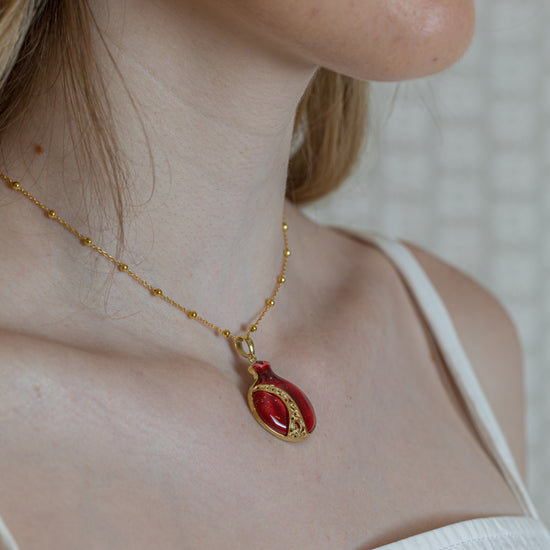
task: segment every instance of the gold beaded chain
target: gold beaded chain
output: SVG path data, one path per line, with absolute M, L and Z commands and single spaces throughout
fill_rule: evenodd
M 139 283 L 150 291 L 153 296 L 162 298 L 163 300 L 186 314 L 188 318 L 200 322 L 228 339 L 232 339 L 235 343 L 250 342 L 250 334 L 257 331 L 258 325 L 269 309 L 275 305 L 275 299 L 282 285 L 286 280 L 285 275 L 288 259 L 291 254 L 288 244 L 287 233 L 288 226 L 283 212 L 282 228 L 284 239 L 283 263 L 281 272 L 277 279 L 277 285 L 270 298 L 266 300 L 264 308 L 254 323 L 248 326 L 247 334 L 243 336 L 234 336 L 229 329 L 222 329 L 202 317 L 195 311 L 187 308 L 165 295 L 161 289 L 152 285 L 131 270 L 129 266 L 115 258 L 93 242 L 91 238 L 85 236 L 60 217 L 55 210 L 50 209 L 23 188 L 19 182 L 13 180 L 0 171 L 0 176 L 10 188 L 19 192 L 43 210 L 48 218 L 56 221 L 79 239 L 82 244 L 93 249 L 109 261 L 117 266 L 118 270 L 129 275 Z M 253 347 L 249 344 L 249 354 L 243 354 L 251 360 L 255 359 Z

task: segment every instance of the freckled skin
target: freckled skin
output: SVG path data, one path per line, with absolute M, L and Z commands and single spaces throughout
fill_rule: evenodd
M 394 81 L 420 77 L 441 71 L 456 62 L 469 47 L 475 24 L 474 0 L 303 0 L 299 2 L 292 0 L 208 0 L 209 8 L 219 16 L 222 12 L 240 25 L 243 31 L 254 35 L 254 39 L 275 44 L 278 50 L 295 57 L 297 62 L 323 66 L 359 79 L 386 81 Z

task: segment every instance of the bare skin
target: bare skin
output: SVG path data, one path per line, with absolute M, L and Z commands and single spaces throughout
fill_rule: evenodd
M 125 276 L 114 278 L 104 309 L 105 264 L 22 199 L 12 196 L 1 205 L 0 375 L 11 383 L 1 386 L 0 512 L 23 549 L 238 548 L 367 549 L 447 524 L 475 517 L 522 514 L 518 504 L 474 433 L 399 277 L 380 251 L 335 231 L 317 226 L 286 204 L 292 254 L 286 286 L 254 339 L 260 356 L 270 360 L 280 373 L 305 389 L 316 406 L 319 423 L 313 438 L 297 446 L 274 439 L 257 426 L 244 402 L 248 373 L 226 342 L 143 291 Z M 280 267 L 282 240 L 280 229 L 293 111 L 318 63 L 360 78 L 394 79 L 420 76 L 445 68 L 460 56 L 469 42 L 473 21 L 471 2 L 347 2 L 348 11 L 333 3 L 247 2 L 128 2 L 123 29 L 123 2 L 112 2 L 111 20 L 96 2 L 96 10 L 121 68 L 144 111 L 157 164 L 158 187 L 149 202 L 150 182 L 132 117 L 123 101 L 116 105 L 127 158 L 133 160 L 135 207 L 130 211 L 128 251 L 139 274 L 163 287 L 166 293 L 234 331 L 250 320 L 270 291 Z M 460 334 L 518 457 L 523 462 L 520 349 L 512 326 L 493 298 L 463 275 L 421 251 L 414 250 L 450 306 Z M 54 132 L 39 104 L 22 128 L 3 144 L 8 172 L 76 225 L 81 221 L 74 159 L 63 152 L 62 128 Z M 109 248 L 114 236 L 91 215 L 93 238 Z M 471 328 L 472 317 L 493 328 L 494 342 Z
M 84 336 L 66 336 L 72 346 L 22 333 L 2 333 L 2 378 L 11 382 L 3 391 L 0 413 L 3 425 L 0 479 L 3 488 L 2 513 L 23 548 L 246 548 L 261 542 L 263 548 L 371 548 L 424 531 L 471 518 L 501 515 L 522 515 L 518 504 L 476 437 L 398 276 L 380 252 L 325 229 L 301 227 L 306 242 L 317 243 L 292 264 L 286 297 L 281 296 L 280 309 L 289 313 L 267 319 L 257 345 L 279 370 L 307 390 L 317 409 L 319 426 L 307 443 L 292 445 L 277 440 L 258 427 L 246 408 L 244 392 L 249 379 L 241 362 L 223 377 L 215 364 L 204 363 L 157 342 L 153 329 L 136 341 L 127 340 L 120 322 L 103 319 L 104 328 L 114 334 L 105 351 L 93 350 Z M 442 292 L 460 289 L 456 299 L 475 300 L 476 308 L 453 308 L 457 321 L 473 314 L 494 327 L 495 337 L 505 341 L 513 359 L 501 360 L 500 352 L 465 330 L 459 332 L 483 380 L 506 376 L 495 397 L 507 400 L 507 417 L 499 415 L 512 442 L 521 442 L 522 432 L 507 418 L 521 415 L 519 363 L 508 323 L 490 296 L 453 269 L 439 262 L 431 273 L 453 275 L 453 286 L 439 287 Z M 168 313 L 154 303 L 135 316 L 159 317 L 162 330 L 169 330 Z M 307 263 L 323 257 L 316 272 L 311 273 Z M 307 330 L 308 318 L 316 318 L 315 330 Z

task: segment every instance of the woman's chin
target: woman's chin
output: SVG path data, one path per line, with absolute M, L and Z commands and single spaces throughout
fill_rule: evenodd
M 343 47 L 333 53 L 325 52 L 326 58 L 321 65 L 333 70 L 359 79 L 377 81 L 401 81 L 431 75 L 442 71 L 453 65 L 463 56 L 470 46 L 475 28 L 475 9 L 473 0 L 454 0 L 450 2 L 436 2 L 432 0 L 417 0 L 406 2 L 399 0 L 399 2 L 388 2 L 382 23 L 373 27 L 372 22 L 365 18 L 363 26 L 364 32 L 349 33 L 342 43 Z

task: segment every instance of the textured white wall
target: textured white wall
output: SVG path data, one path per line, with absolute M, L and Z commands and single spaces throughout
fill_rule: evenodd
M 470 273 L 499 297 L 511 314 L 519 330 L 524 350 L 528 408 L 529 477 L 531 493 L 544 520 L 550 525 L 550 2 L 546 0 L 485 0 L 478 3 L 478 26 L 472 49 L 460 63 L 442 75 L 401 85 L 375 84 L 370 143 L 357 171 L 341 191 L 307 208 L 305 213 L 322 222 L 367 230 L 371 229 L 411 240 Z M 390 115 L 392 98 L 397 88 L 397 100 Z

